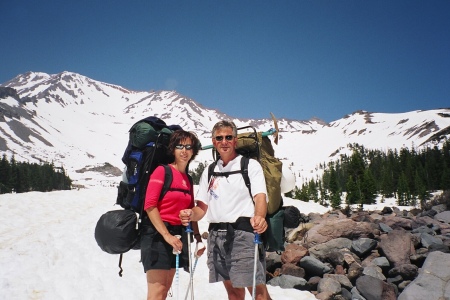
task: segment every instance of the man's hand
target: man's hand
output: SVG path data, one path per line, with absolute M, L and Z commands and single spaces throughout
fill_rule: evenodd
M 255 232 L 256 232 L 259 234 L 261 234 L 267 230 L 268 226 L 265 218 L 264 218 L 260 216 L 255 216 L 250 219 L 250 222 Z
M 206 248 L 204 244 L 202 243 L 204 242 L 198 242 L 197 244 L 196 242 L 196 247 L 194 253 L 195 258 L 199 258 L 204 252 Z

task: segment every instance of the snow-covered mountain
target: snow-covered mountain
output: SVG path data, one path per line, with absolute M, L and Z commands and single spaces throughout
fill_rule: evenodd
M 117 184 L 117 177 L 120 172 L 96 172 L 96 167 L 109 163 L 119 169 L 123 167 L 121 159 L 128 137 L 128 131 L 132 124 L 142 118 L 152 115 L 160 117 L 168 124 L 179 124 L 185 129 L 197 132 L 204 146 L 211 144 L 210 130 L 218 119 L 231 119 L 239 126 L 254 125 L 258 131 L 264 131 L 273 127 L 272 119 L 237 119 L 201 105 L 193 100 L 174 91 L 132 91 L 119 86 L 97 81 L 75 73 L 65 72 L 51 75 L 44 73 L 28 72 L 0 85 L 0 154 L 15 155 L 16 160 L 33 162 L 52 161 L 58 166 L 62 164 L 76 184 L 89 185 L 100 184 L 108 186 Z M 390 114 L 358 111 L 328 124 L 318 119 L 304 120 L 279 119 L 280 140 L 275 149 L 276 155 L 296 173 L 298 185 L 315 175 L 319 164 L 338 158 L 340 154 L 349 153 L 348 144 L 359 143 L 370 149 L 391 149 L 405 147 L 422 147 L 439 143 L 450 135 L 450 109 L 441 109 Z M 212 160 L 211 150 L 204 150 L 196 158 L 196 163 Z M 195 162 L 190 168 L 195 168 Z

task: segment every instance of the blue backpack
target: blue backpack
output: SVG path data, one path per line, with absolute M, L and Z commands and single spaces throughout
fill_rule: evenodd
M 100 248 L 104 251 L 111 254 L 120 254 L 119 265 L 120 271 L 118 276 L 122 276 L 122 270 L 121 265 L 123 254 L 132 249 L 140 250 L 140 235 L 142 224 L 150 221 L 147 215 L 143 209 L 146 191 L 150 176 L 157 166 L 161 165 L 165 166 L 165 181 L 159 199 L 161 200 L 168 191 L 173 190 L 170 186 L 173 178 L 171 169 L 167 164 L 173 161 L 173 157 L 167 151 L 171 133 L 182 128 L 177 125 L 167 126 L 164 121 L 156 117 L 148 117 L 135 123 L 129 131 L 130 138 L 122 159 L 126 167 L 122 180 L 119 184 L 116 204 L 124 209 L 110 211 L 102 215 L 97 223 L 95 230 L 95 238 Z M 183 190 L 182 192 L 190 193 L 191 191 Z M 188 175 L 192 186 L 192 178 Z

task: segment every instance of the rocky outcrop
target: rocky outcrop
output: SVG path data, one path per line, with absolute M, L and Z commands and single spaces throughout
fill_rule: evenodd
M 348 217 L 338 211 L 321 215 L 315 214 L 301 216 L 309 225 L 306 233 L 304 223 L 286 235 L 290 238 L 282 254 L 268 253 L 267 264 L 268 284 L 283 287 L 309 291 L 316 295 L 316 299 L 358 299 L 363 300 L 388 299 L 414 300 L 423 299 L 450 299 L 450 212 L 445 205 L 438 205 L 427 211 L 401 211 L 394 207 L 387 207 L 381 211 L 371 212 L 354 212 Z

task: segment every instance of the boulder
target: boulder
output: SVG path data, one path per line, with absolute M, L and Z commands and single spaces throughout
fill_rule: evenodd
M 450 254 L 437 251 L 435 252 L 429 253 L 421 269 L 417 278 L 407 286 L 399 296 L 398 300 L 412 300 L 435 299 L 450 299 L 450 288 L 449 284 L 450 276 Z
M 319 260 L 315 258 L 310 256 L 306 256 L 301 259 L 300 263 L 300 267 L 302 267 L 306 272 L 308 276 L 322 276 L 326 273 L 330 271 L 331 269 Z
M 275 277 L 267 282 L 268 285 L 277 286 L 281 287 L 282 288 L 294 288 L 300 290 L 307 290 L 307 281 L 303 278 L 301 278 L 289 275 L 280 275 L 282 276 Z
M 352 245 L 352 241 L 350 239 L 344 238 L 336 238 L 309 248 L 309 253 L 313 256 L 323 261 L 325 261 L 330 254 L 331 253 L 336 251 L 340 251 L 344 249 L 350 249 Z
M 378 227 L 375 223 L 360 222 L 356 222 L 350 219 L 336 219 L 330 220 L 326 219 L 321 222 L 313 227 L 308 231 L 308 236 L 307 241 L 308 247 L 312 247 L 315 245 L 324 243 L 333 239 L 340 238 L 347 238 L 351 240 L 356 239 L 360 237 L 372 237 L 378 234 Z
M 282 253 L 281 257 L 281 261 L 283 264 L 288 263 L 293 264 L 297 264 L 302 258 L 308 254 L 308 249 L 300 245 L 294 244 L 289 244 L 285 247 L 285 251 Z
M 359 239 L 352 242 L 351 250 L 360 257 L 364 257 L 365 256 L 373 250 L 377 245 L 377 241 L 369 238 L 359 238 Z
M 282 265 L 281 270 L 281 274 L 294 276 L 297 277 L 304 278 L 305 276 L 305 270 L 302 268 L 294 264 L 290 263 L 286 263 Z
M 403 230 L 394 230 L 385 235 L 381 236 L 380 248 L 384 254 L 391 264 L 395 266 L 398 265 L 406 264 L 410 262 L 409 258 L 414 252 L 414 247 L 411 241 L 411 233 Z
M 366 300 L 396 300 L 396 290 L 393 285 L 371 276 L 360 276 L 356 281 L 356 287 L 360 293 Z
M 332 278 L 328 277 L 325 277 L 321 279 L 318 284 L 317 291 L 320 293 L 324 292 L 329 293 L 333 295 L 336 295 L 340 293 L 341 291 L 341 284 L 336 280 Z

